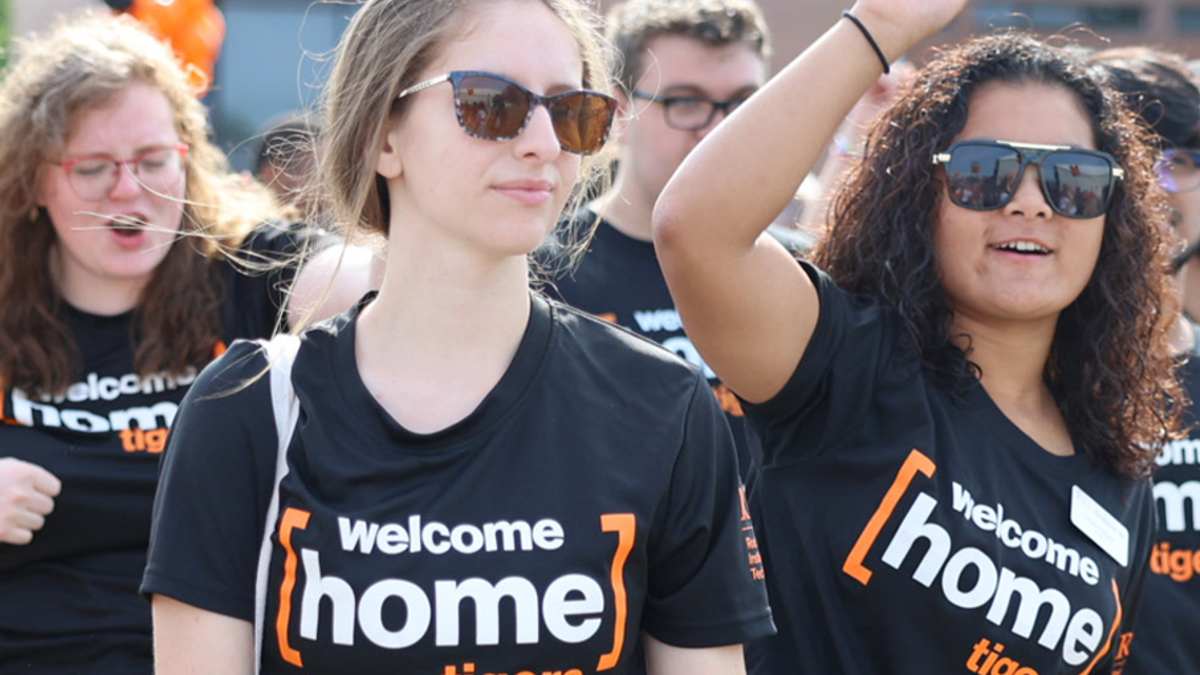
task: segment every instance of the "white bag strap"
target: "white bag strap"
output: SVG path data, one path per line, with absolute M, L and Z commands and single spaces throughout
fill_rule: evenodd
M 255 649 L 255 674 L 259 673 L 261 668 L 267 589 L 271 556 L 271 541 L 279 511 L 279 487 L 287 471 L 287 450 L 298 420 L 300 408 L 291 380 L 292 367 L 300 345 L 300 337 L 284 333 L 268 341 L 260 342 L 268 360 L 273 410 L 278 440 L 274 479 L 259 553 L 255 591 L 255 618 L 254 627 Z

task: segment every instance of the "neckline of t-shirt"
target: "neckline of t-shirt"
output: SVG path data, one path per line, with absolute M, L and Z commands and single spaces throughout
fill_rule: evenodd
M 548 302 L 536 294 L 530 293 L 531 311 L 525 333 L 511 363 L 497 384 L 474 411 L 461 420 L 441 430 L 428 434 L 413 432 L 394 419 L 378 402 L 366 387 L 359 372 L 354 346 L 359 313 L 372 298 L 367 298 L 349 314 L 345 328 L 337 334 L 328 364 L 341 399 L 347 419 L 359 419 L 363 429 L 384 440 L 427 453 L 436 450 L 449 450 L 468 442 L 511 414 L 538 374 L 548 348 L 553 326 L 552 310 Z
M 134 313 L 132 309 L 121 313 L 108 315 L 89 312 L 81 309 L 65 301 L 61 305 L 64 317 L 69 321 L 84 324 L 95 327 L 106 327 L 127 324 L 132 318 Z
M 993 430 L 1004 445 L 1013 448 L 1016 458 L 1028 463 L 1037 470 L 1047 470 L 1070 475 L 1080 480 L 1087 472 L 1098 470 L 1096 465 L 1081 448 L 1076 448 L 1075 454 L 1068 456 L 1062 456 L 1051 453 L 1029 436 L 1007 417 L 991 397 L 981 383 L 976 383 L 969 391 L 967 395 L 972 407 L 979 411 L 986 418 L 984 428 Z
M 633 254 L 644 256 L 648 256 L 652 259 L 656 259 L 653 243 L 632 237 L 622 231 L 606 218 L 600 218 L 595 232 L 594 239 L 601 240 L 611 245 L 624 249 Z M 596 213 L 586 208 L 583 212 L 587 218 L 597 218 Z

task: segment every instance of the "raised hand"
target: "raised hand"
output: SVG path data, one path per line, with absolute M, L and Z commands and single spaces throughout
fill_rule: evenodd
M 34 533 L 44 527 L 45 519 L 54 509 L 54 499 L 61 491 L 61 481 L 47 470 L 35 464 L 9 457 L 0 459 L 0 542 L 18 545 L 26 545 L 32 541 Z
M 968 4 L 969 0 L 858 0 L 850 11 L 866 25 L 891 62 L 897 59 L 912 46 L 943 28 Z

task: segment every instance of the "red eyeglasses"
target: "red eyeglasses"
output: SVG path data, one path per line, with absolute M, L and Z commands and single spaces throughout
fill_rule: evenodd
M 102 201 L 107 198 L 117 183 L 122 166 L 128 166 L 132 174 L 142 187 L 155 194 L 165 194 L 175 189 L 183 179 L 185 162 L 189 146 L 184 144 L 166 146 L 156 146 L 145 149 L 130 159 L 117 159 L 109 155 L 92 155 L 73 158 L 58 164 L 67 174 L 69 186 L 78 198 L 87 201 Z

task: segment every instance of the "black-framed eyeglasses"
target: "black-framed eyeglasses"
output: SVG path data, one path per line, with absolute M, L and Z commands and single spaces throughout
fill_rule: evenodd
M 587 90 L 572 90 L 549 96 L 536 94 L 507 77 L 481 71 L 454 71 L 406 88 L 397 95 L 399 99 L 444 82 L 450 82 L 453 86 L 456 115 L 460 126 L 469 136 L 487 140 L 503 141 L 515 138 L 524 130 L 537 106 L 545 106 L 550 114 L 556 136 L 562 149 L 575 154 L 588 155 L 599 151 L 607 139 L 617 107 L 616 99 L 603 93 Z
M 1033 144 L 1004 141 L 969 140 L 954 143 L 946 151 L 933 155 L 933 163 L 945 166 L 950 200 L 958 206 L 976 210 L 994 210 L 1005 206 L 1019 187 L 1026 165 L 1037 165 L 1043 195 L 1053 211 L 1063 217 L 1083 219 L 1099 217 L 1107 211 L 1116 181 L 1124 178 L 1125 173 L 1112 155 L 1104 152 L 1064 146 Z
M 168 193 L 177 187 L 183 179 L 186 158 L 189 148 L 187 144 L 155 146 L 144 149 L 133 157 L 126 159 L 118 159 L 106 154 L 89 155 L 68 159 L 57 164 L 67 173 L 68 183 L 76 197 L 85 201 L 99 202 L 107 198 L 117 184 L 122 166 L 128 166 L 140 185 L 153 193 L 161 195 Z
M 666 124 L 673 129 L 685 131 L 693 131 L 707 128 L 713 121 L 718 111 L 727 116 L 748 99 L 749 95 L 737 97 L 723 101 L 718 101 L 696 96 L 660 96 L 636 89 L 632 91 L 632 98 L 648 100 L 662 105 Z
M 1193 191 L 1200 187 L 1200 149 L 1194 148 L 1169 148 L 1162 153 L 1155 165 L 1156 175 L 1160 186 L 1169 193 L 1183 193 Z

